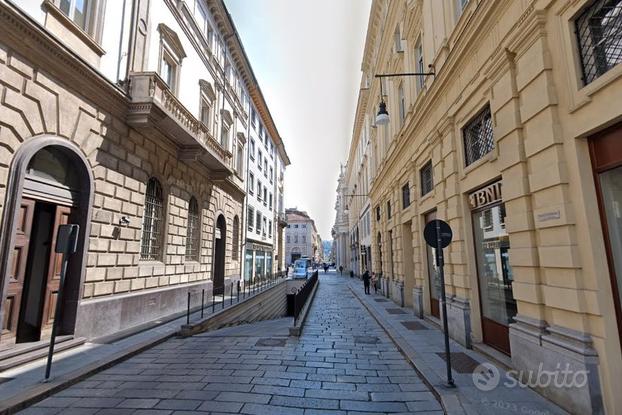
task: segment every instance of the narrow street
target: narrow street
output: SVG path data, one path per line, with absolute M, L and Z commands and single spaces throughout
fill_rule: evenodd
M 372 317 L 348 289 L 346 276 L 320 273 L 320 284 L 302 336 L 298 339 L 286 336 L 291 319 L 282 319 L 229 328 L 184 339 L 172 339 L 73 386 L 25 410 L 21 414 L 160 414 L 205 413 L 284 414 L 443 413 L 434 396 Z

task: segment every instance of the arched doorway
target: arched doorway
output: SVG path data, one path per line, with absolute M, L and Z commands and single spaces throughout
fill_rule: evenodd
M 223 294 L 224 290 L 225 263 L 226 245 L 226 222 L 224 217 L 221 213 L 217 219 L 214 237 L 214 256 L 213 279 L 213 290 L 216 295 Z
M 61 256 L 54 252 L 58 227 L 62 224 L 73 223 L 80 225 L 78 252 L 70 257 L 63 292 L 59 334 L 73 334 L 75 325 L 85 258 L 85 237 L 90 219 L 92 192 L 92 175 L 82 155 L 66 140 L 53 137 L 41 137 L 24 144 L 17 153 L 11 166 L 8 189 L 3 220 L 0 259 L 0 274 L 3 278 L 2 290 L 2 343 L 21 343 L 37 341 L 50 336 L 59 290 Z

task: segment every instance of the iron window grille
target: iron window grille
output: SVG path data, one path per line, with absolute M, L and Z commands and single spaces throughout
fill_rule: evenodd
M 494 149 L 495 145 L 494 140 L 490 107 L 488 106 L 463 128 L 463 135 L 465 151 L 465 161 L 467 166 L 480 159 Z
M 238 216 L 235 216 L 233 220 L 232 239 L 232 260 L 238 260 L 239 258 L 239 235 L 240 231 L 239 226 L 240 228 L 239 220 Z
M 158 180 L 154 178 L 150 178 L 148 182 L 145 197 L 145 204 L 143 220 L 143 226 L 141 244 L 141 260 L 156 260 L 160 259 L 162 248 L 163 207 L 163 193 L 161 185 Z
M 622 0 L 597 0 L 584 10 L 575 20 L 575 26 L 578 42 L 582 67 L 584 84 L 589 84 L 614 66 L 622 62 Z
M 406 183 L 402 188 L 402 201 L 403 207 L 404 209 L 408 207 L 411 203 L 410 196 L 410 188 L 409 183 Z
M 200 231 L 199 209 L 196 198 L 192 197 L 189 202 L 187 227 L 186 250 L 185 256 L 187 260 L 197 261 L 199 257 Z
M 421 192 L 421 196 L 425 195 L 432 191 L 434 186 L 433 177 L 433 169 L 431 159 L 420 169 Z

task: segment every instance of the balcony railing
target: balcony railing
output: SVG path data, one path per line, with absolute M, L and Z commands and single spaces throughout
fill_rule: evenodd
M 130 92 L 131 102 L 127 120 L 129 124 L 137 128 L 154 129 L 164 133 L 179 146 L 178 155 L 181 160 L 197 161 L 206 165 L 212 173 L 219 176 L 228 177 L 233 173 L 231 168 L 232 154 L 217 141 L 206 126 L 193 115 L 177 98 L 158 74 L 153 72 L 130 73 Z

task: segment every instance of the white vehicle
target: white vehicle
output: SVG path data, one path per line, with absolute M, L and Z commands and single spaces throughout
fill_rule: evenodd
M 305 280 L 308 276 L 308 264 L 307 260 L 303 259 L 299 259 L 294 262 L 294 267 L 293 278 L 297 279 L 298 278 L 305 278 Z

